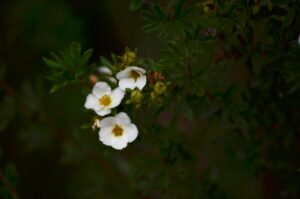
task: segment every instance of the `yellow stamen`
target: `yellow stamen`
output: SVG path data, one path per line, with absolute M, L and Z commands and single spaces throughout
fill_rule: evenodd
M 130 71 L 130 76 L 129 74 L 130 78 L 133 78 L 136 82 L 137 80 L 141 75 L 137 72 L 138 71 L 133 70 Z
M 112 132 L 114 135 L 114 136 L 118 137 L 123 135 L 123 130 L 119 125 L 115 125 L 112 131 Z
M 99 100 L 99 104 L 103 106 L 109 106 L 111 103 L 111 99 L 109 95 L 103 95 Z

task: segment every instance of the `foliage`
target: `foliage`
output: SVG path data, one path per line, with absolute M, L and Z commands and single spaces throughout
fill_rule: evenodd
M 91 71 L 90 67 L 87 62 L 91 57 L 93 50 L 91 49 L 87 50 L 81 54 L 81 45 L 75 42 L 72 43 L 70 48 L 64 51 L 60 51 L 59 55 L 51 53 L 52 59 L 44 57 L 43 60 L 53 71 L 52 75 L 47 78 L 55 83 L 53 87 L 51 88 L 50 93 L 54 92 L 58 89 L 62 87 L 67 85 L 68 83 L 72 83 L 78 81 L 85 76 Z

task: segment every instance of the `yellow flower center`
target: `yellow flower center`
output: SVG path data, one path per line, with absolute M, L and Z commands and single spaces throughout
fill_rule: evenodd
M 119 125 L 115 125 L 112 131 L 112 132 L 114 135 L 114 136 L 118 137 L 123 135 L 123 130 Z
M 130 72 L 130 76 L 129 74 L 130 78 L 133 78 L 136 82 L 137 80 L 140 76 L 140 74 L 134 70 L 131 70 Z
M 106 95 L 102 96 L 99 100 L 99 104 L 103 106 L 109 106 L 111 103 L 111 99 L 109 95 Z

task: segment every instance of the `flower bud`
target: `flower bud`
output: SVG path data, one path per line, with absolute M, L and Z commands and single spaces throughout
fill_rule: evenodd
M 128 51 L 124 53 L 122 57 L 122 62 L 125 64 L 130 64 L 135 62 L 137 58 L 136 52 L 132 51 Z
M 101 121 L 99 117 L 95 117 L 93 118 L 92 129 L 95 130 L 100 128 L 100 121 Z
M 142 102 L 144 96 L 143 95 L 140 90 L 135 90 L 131 92 L 131 96 L 130 101 L 134 103 L 137 103 L 138 104 Z
M 154 85 L 154 89 L 155 93 L 159 94 L 157 95 L 162 95 L 166 93 L 167 91 L 167 85 L 163 82 L 158 82 Z
M 204 1 L 203 8 L 204 13 L 208 14 L 209 13 L 214 12 L 216 9 L 216 5 L 213 0 L 207 0 L 205 3 Z
M 90 83 L 91 82 L 92 84 L 96 84 L 94 83 L 98 82 L 98 77 L 96 75 L 92 74 L 89 76 Z

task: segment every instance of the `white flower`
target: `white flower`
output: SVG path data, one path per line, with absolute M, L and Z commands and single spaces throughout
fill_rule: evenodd
M 105 82 L 97 82 L 94 86 L 91 94 L 88 95 L 84 106 L 88 109 L 93 109 L 98 115 L 103 116 L 109 114 L 111 111 L 111 109 L 119 105 L 121 102 L 123 98 L 125 93 L 122 89 L 118 88 L 111 90 L 111 87 Z
M 132 142 L 137 138 L 138 134 L 138 130 L 136 126 L 137 125 L 132 124 L 130 119 L 126 113 L 122 112 L 113 117 L 107 117 L 103 119 L 100 121 L 100 125 L 99 138 L 102 143 L 115 149 L 120 150 L 126 147 L 127 143 L 131 143 Z
M 138 67 L 133 66 L 129 66 L 124 70 L 120 71 L 116 76 L 119 81 L 119 87 L 124 90 L 126 90 L 126 88 L 133 89 L 137 87 L 140 90 L 142 90 L 146 83 L 146 78 L 145 73 L 147 72 L 143 69 Z

